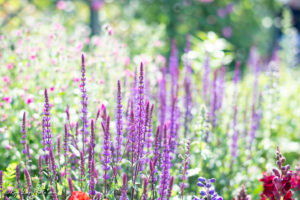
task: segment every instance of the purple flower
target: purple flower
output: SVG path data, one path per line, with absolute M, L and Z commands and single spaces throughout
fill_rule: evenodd
M 162 170 L 160 180 L 159 192 L 158 190 L 159 197 L 158 200 L 164 200 L 166 199 L 167 191 L 169 181 L 170 171 L 169 173 L 170 165 L 169 146 L 169 140 L 167 132 L 167 128 L 165 124 L 164 129 L 163 146 L 162 161 L 161 166 Z
M 172 103 L 171 105 L 170 122 L 170 137 L 169 135 L 170 140 L 169 144 L 170 146 L 170 150 L 173 154 L 176 150 L 176 149 L 178 142 L 177 143 L 178 139 L 179 119 L 179 109 L 177 105 L 177 97 L 173 97 Z
M 38 166 L 39 174 L 40 184 L 43 183 L 43 175 L 42 160 L 42 156 L 39 156 Z
M 104 173 L 103 178 L 105 182 L 105 190 L 104 194 L 106 195 L 107 189 L 107 181 L 110 177 L 108 173 L 108 172 L 110 169 L 111 158 L 111 154 L 110 147 L 111 147 L 110 134 L 109 128 L 110 122 L 110 117 L 108 116 L 104 123 L 103 121 L 102 124 L 102 128 L 104 133 L 103 144 L 103 151 L 102 162 Z
M 69 136 L 67 124 L 65 124 L 64 127 L 64 133 L 65 131 L 64 138 L 64 142 L 63 146 L 64 152 L 64 156 L 65 160 L 64 164 L 65 168 L 65 175 L 67 171 L 68 157 L 68 148 L 69 150 L 68 143 L 68 136 Z
M 218 80 L 218 74 L 219 70 L 217 68 L 214 72 L 213 82 L 212 89 L 211 105 L 210 106 L 211 109 L 210 114 L 213 128 L 214 127 L 216 126 L 216 113 L 217 109 L 218 93 L 218 88 L 217 84 Z
M 30 175 L 26 167 L 24 170 L 24 172 L 27 184 L 29 194 L 30 192 L 31 194 L 31 185 L 32 187 Z
M 222 29 L 222 33 L 225 38 L 230 38 L 231 37 L 233 32 L 232 33 L 232 28 L 230 27 L 225 27 Z
M 21 200 L 23 200 L 23 195 L 22 191 L 20 187 L 20 169 L 19 165 L 17 165 L 16 170 L 16 179 L 18 191 L 19 195 Z
M 0 196 L 2 199 L 3 189 L 3 172 L 4 171 L 0 170 Z
M 93 157 L 91 163 L 91 167 L 90 171 L 91 171 L 90 175 L 89 190 L 90 188 L 89 193 L 92 198 L 91 199 L 93 199 L 93 197 L 94 197 L 96 193 L 95 188 L 95 161 Z
M 168 190 L 167 195 L 167 200 L 169 200 L 171 196 L 172 192 L 172 190 L 174 182 L 174 176 L 171 176 L 169 182 Z
M 49 102 L 47 89 L 46 88 L 44 92 L 45 100 L 44 109 L 43 126 L 43 130 L 42 135 L 43 133 L 42 142 L 42 143 L 44 146 L 43 150 L 49 151 L 50 148 L 52 148 L 52 140 L 51 129 L 51 125 L 50 118 L 51 120 L 50 113 L 50 107 Z
M 82 58 L 81 77 L 81 82 L 80 86 L 81 92 L 81 103 L 82 107 L 81 109 L 82 117 L 81 115 L 82 127 L 81 131 L 82 137 L 82 145 L 83 143 L 82 150 L 85 155 L 85 143 L 87 142 L 87 138 L 89 134 L 88 127 L 88 108 L 88 97 L 86 87 L 86 79 L 85 75 L 86 71 L 85 64 L 85 58 L 83 53 L 81 57 Z
M 215 179 L 213 178 L 206 180 L 205 178 L 201 177 L 198 180 L 200 181 L 197 184 L 197 186 L 202 188 L 201 192 L 200 190 L 200 195 L 202 196 L 202 200 L 203 199 L 207 198 L 205 199 L 219 200 L 223 200 L 223 198 L 217 194 L 217 193 L 212 185 L 215 181 Z M 196 199 L 200 199 L 198 198 L 196 197 Z
M 82 151 L 80 151 L 80 176 L 81 188 L 81 192 L 83 189 L 83 181 L 85 174 L 85 166 L 84 161 L 85 163 L 84 155 Z
M 128 200 L 127 195 L 127 175 L 124 173 L 122 177 L 122 184 L 121 193 L 120 200 Z
M 152 136 L 152 118 L 154 106 L 152 103 L 150 110 L 150 112 L 148 114 L 148 118 L 147 123 L 145 127 L 146 127 L 145 136 L 145 140 L 147 151 L 147 155 L 150 155 L 152 150 L 153 137 Z
M 166 69 L 164 68 L 161 69 L 162 76 L 160 80 L 159 81 L 159 101 L 160 105 L 159 110 L 159 124 L 162 125 L 165 123 L 166 113 L 166 106 L 167 108 L 166 101 Z
M 204 64 L 204 69 L 202 79 L 203 86 L 202 84 L 203 95 L 204 101 L 207 102 L 209 101 L 209 95 L 208 97 L 209 92 L 209 88 L 210 82 L 209 78 L 210 74 L 210 56 L 207 52 Z
M 117 129 L 116 137 L 115 152 L 116 156 L 115 158 L 115 162 L 118 163 L 121 161 L 121 148 L 123 141 L 123 128 L 122 111 L 122 102 L 121 89 L 121 85 L 119 80 L 118 82 L 117 100 L 116 117 L 116 131 Z
M 70 193 L 71 194 L 72 194 L 74 190 L 71 176 L 68 176 L 68 182 Z
M 147 187 L 148 187 L 148 183 L 149 183 L 147 178 L 144 178 L 143 183 L 143 187 L 142 200 L 147 200 L 148 196 Z
M 169 63 L 169 70 L 171 77 L 171 97 L 177 96 L 178 85 L 179 67 L 178 53 L 176 44 L 176 40 L 174 39 L 172 40 L 171 53 Z
M 22 143 L 24 147 L 23 152 L 24 155 L 25 153 L 25 163 L 26 161 L 26 152 L 27 154 L 26 145 L 27 144 L 26 137 L 26 132 L 27 134 L 26 127 L 26 114 L 24 111 L 23 116 L 23 120 L 21 132 L 22 134 L 22 139 L 20 141 L 21 145 Z
M 52 200 L 58 200 L 57 194 L 56 193 L 53 187 L 54 186 L 51 186 Z

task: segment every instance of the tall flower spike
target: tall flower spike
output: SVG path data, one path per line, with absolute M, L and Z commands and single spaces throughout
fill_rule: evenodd
M 25 163 L 26 161 L 26 152 L 27 154 L 26 147 L 27 142 L 26 139 L 26 132 L 27 134 L 26 127 L 26 114 L 24 111 L 23 116 L 22 127 L 21 131 L 22 135 L 22 139 L 20 141 L 21 144 L 23 144 L 23 153 L 25 156 Z
M 115 145 L 115 162 L 118 163 L 121 161 L 121 149 L 123 142 L 123 130 L 122 107 L 123 107 L 122 104 L 121 85 L 119 80 L 118 82 L 117 99 L 116 116 L 116 129 L 117 131 Z
M 68 136 L 69 136 L 67 124 L 65 124 L 64 127 L 64 133 L 65 131 L 64 138 L 64 142 L 63 146 L 64 152 L 64 159 L 65 173 L 66 175 L 67 171 L 68 157 L 68 148 L 69 150 L 68 143 Z
M 51 125 L 50 118 L 51 120 L 50 113 L 50 106 L 49 102 L 47 89 L 45 89 L 44 94 L 45 98 L 44 109 L 43 126 L 43 131 L 42 133 L 43 135 L 42 139 L 44 147 L 43 151 L 44 150 L 49 151 L 50 148 L 52 148 L 52 140 L 51 129 Z
M 127 195 L 127 180 L 128 182 L 127 177 L 127 175 L 124 173 L 122 177 L 122 184 L 121 193 L 120 200 L 128 200 Z
M 231 151 L 232 159 L 232 164 L 235 162 L 237 154 L 237 147 L 238 137 L 239 133 L 237 129 L 237 122 L 238 102 L 238 83 L 240 76 L 240 64 L 239 60 L 236 64 L 234 76 L 233 81 L 235 85 L 233 97 L 233 121 L 232 128 L 233 132 L 232 137 Z
M 171 77 L 171 97 L 177 96 L 177 87 L 178 83 L 179 69 L 178 50 L 177 52 L 176 40 L 174 39 L 172 40 L 171 53 L 169 63 L 169 69 Z
M 90 189 L 89 193 L 92 198 L 90 199 L 94 199 L 95 193 L 96 195 L 95 186 L 95 161 L 93 156 L 91 163 L 91 167 L 90 172 L 91 170 L 90 176 L 89 189 Z
M 172 190 L 174 182 L 174 176 L 171 176 L 169 182 L 168 190 L 167 195 L 167 200 L 169 200 L 171 198 Z
M 145 142 L 146 142 L 147 153 L 149 156 L 152 152 L 152 148 L 153 138 L 152 133 L 153 135 L 152 130 L 153 132 L 152 127 L 152 118 L 154 107 L 154 105 L 152 104 L 150 109 L 147 126 L 147 129 Z
M 31 185 L 32 187 L 30 175 L 26 167 L 24 170 L 24 172 L 27 184 L 29 194 L 30 193 L 31 193 L 32 190 Z
M 138 170 L 140 170 L 143 164 L 143 160 L 141 159 L 139 159 L 143 157 L 143 150 L 144 142 L 143 138 L 144 134 L 145 118 L 145 114 L 144 95 L 144 72 L 143 63 L 141 63 L 140 66 L 140 70 L 138 86 L 138 90 L 136 98 L 136 108 L 135 106 L 136 112 L 136 125 L 137 143 L 137 160 L 140 160 L 139 166 Z
M 72 194 L 74 190 L 73 185 L 72 179 L 71 176 L 68 176 L 68 182 L 70 193 L 71 194 Z
M 165 124 L 164 128 L 163 147 L 162 161 L 161 166 L 162 170 L 160 180 L 159 192 L 158 190 L 159 197 L 158 200 L 165 200 L 167 193 L 167 188 L 168 188 L 170 172 L 169 173 L 170 165 L 169 146 L 169 140 L 167 132 L 167 128 Z
M 2 198 L 3 190 L 3 172 L 4 171 L 0 170 L 0 198 Z
M 161 74 L 162 74 L 161 80 L 159 80 L 159 101 L 160 105 L 159 110 L 159 123 L 162 127 L 165 122 L 166 114 L 167 105 L 166 98 L 166 68 L 162 68 L 161 70 Z
M 83 53 L 81 57 L 82 58 L 81 75 L 81 82 L 80 86 L 81 92 L 81 104 L 82 106 L 81 111 L 82 115 L 81 117 L 82 127 L 81 131 L 82 137 L 82 150 L 85 155 L 85 143 L 88 141 L 87 138 L 89 134 L 88 127 L 88 97 L 86 87 L 86 79 L 85 72 L 86 74 L 85 62 L 85 58 Z
M 52 200 L 58 200 L 57 195 L 53 187 L 54 186 L 51 186 Z
M 202 80 L 203 86 L 202 84 L 203 89 L 202 87 L 203 93 L 203 98 L 206 103 L 209 102 L 209 91 L 210 87 L 209 89 L 210 81 L 209 77 L 210 75 L 210 56 L 207 52 L 204 64 L 204 68 Z
M 142 200 L 147 200 L 148 196 L 148 191 L 147 190 L 148 184 L 149 182 L 147 178 L 144 178 L 143 183 L 143 187 Z
M 104 173 L 103 178 L 105 182 L 105 190 L 104 194 L 106 195 L 107 189 L 107 181 L 110 177 L 108 173 L 109 169 L 110 171 L 111 156 L 110 145 L 111 147 L 110 133 L 109 129 L 110 123 L 110 117 L 108 116 L 105 122 L 106 123 L 105 125 L 102 121 L 102 128 L 104 133 L 103 146 L 103 152 L 102 161 L 103 169 Z
M 243 184 L 242 187 L 237 196 L 236 200 L 251 200 L 252 199 L 250 195 L 247 194 L 247 191 L 245 186 Z
M 16 179 L 18 191 L 20 199 L 23 200 L 24 199 L 23 196 L 22 189 L 21 191 L 20 184 L 20 169 L 19 165 L 17 165 L 16 170 Z
M 42 160 L 42 156 L 39 156 L 38 166 L 39 174 L 40 184 L 44 183 L 43 182 L 43 175 Z
M 190 37 L 188 34 L 186 37 L 186 46 L 185 50 L 184 67 L 185 69 L 184 86 L 185 95 L 184 100 L 185 109 L 184 128 L 184 135 L 187 136 L 188 131 L 188 127 L 191 120 L 191 116 L 192 100 L 192 91 L 191 84 L 192 74 L 192 70 L 190 60 L 188 56 L 188 54 L 190 50 Z
M 82 151 L 80 151 L 80 178 L 81 192 L 83 189 L 83 184 L 85 173 L 85 160 L 84 155 Z
M 210 116 L 213 128 L 214 127 L 216 126 L 216 116 L 218 96 L 218 79 L 219 69 L 216 69 L 214 72 L 213 80 L 212 85 L 213 83 L 212 88 L 211 103 L 210 107 L 211 111 L 210 112 Z

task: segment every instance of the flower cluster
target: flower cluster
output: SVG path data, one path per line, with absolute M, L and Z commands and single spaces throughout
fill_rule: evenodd
M 300 161 L 297 168 L 296 166 L 294 177 L 293 175 L 292 180 L 292 187 L 293 187 L 295 191 L 300 191 Z
M 291 190 L 292 186 L 292 177 L 293 173 L 290 169 L 290 165 L 283 165 L 286 160 L 284 156 L 280 153 L 279 147 L 277 147 L 276 158 L 276 163 L 279 169 L 274 168 L 272 174 L 265 173 L 263 178 L 259 180 L 264 183 L 263 184 L 264 189 L 261 195 L 262 200 L 268 199 L 273 200 L 281 200 L 282 198 L 285 200 L 292 200 L 292 194 Z
M 233 199 L 236 200 L 251 200 L 252 199 L 250 195 L 247 194 L 247 191 L 245 186 L 243 185 L 236 198 Z
M 201 198 L 195 197 L 194 196 L 194 200 L 206 200 L 204 199 L 211 200 L 222 200 L 224 199 L 220 196 L 218 194 L 215 190 L 215 189 L 212 184 L 216 182 L 216 178 L 206 179 L 202 177 L 200 177 L 198 178 L 199 182 L 198 181 L 197 186 L 202 188 L 202 190 L 200 192 Z

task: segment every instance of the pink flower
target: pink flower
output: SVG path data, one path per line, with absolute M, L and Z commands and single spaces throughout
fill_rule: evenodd
M 128 66 L 130 63 L 131 62 L 129 57 L 127 56 L 125 59 L 125 66 Z
M 27 98 L 26 100 L 26 104 L 29 104 L 33 102 L 33 98 Z
M 227 15 L 227 11 L 226 8 L 220 8 L 220 10 L 219 8 L 217 12 L 219 16 L 223 18 Z
M 52 86 L 51 88 L 50 86 L 50 91 L 53 92 L 55 88 Z
M 66 4 L 65 1 L 61 0 L 57 2 L 56 6 L 58 10 L 63 10 L 66 8 Z
M 35 60 L 36 58 L 36 54 L 35 56 L 34 54 L 30 56 L 30 58 L 31 60 Z
M 3 97 L 3 100 L 8 103 L 11 103 L 12 102 L 12 98 L 8 96 L 7 97 Z
M 75 82 L 79 82 L 80 80 L 80 78 L 76 77 L 74 77 L 73 80 Z
M 7 68 L 11 70 L 13 68 L 14 64 L 12 63 L 8 63 L 7 66 Z
M 99 83 L 100 85 L 104 84 L 104 80 L 100 80 Z
M 131 71 L 127 69 L 125 71 L 125 75 L 129 77 L 134 77 L 134 73 Z
M 3 76 L 3 81 L 8 84 L 10 83 L 10 81 L 9 77 L 5 76 Z
M 222 29 L 222 33 L 225 38 L 228 38 L 232 36 L 232 28 L 230 27 L 225 27 Z
M 100 9 L 101 8 L 103 4 L 102 0 L 92 0 L 92 9 L 96 11 Z
M 13 148 L 12 147 L 10 144 L 7 144 L 5 147 L 5 149 L 9 150 Z

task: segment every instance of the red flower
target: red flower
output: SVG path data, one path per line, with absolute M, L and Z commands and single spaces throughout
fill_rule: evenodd
M 70 200 L 90 200 L 89 196 L 84 192 L 78 191 L 74 191 L 69 199 Z
M 300 191 L 300 168 L 296 170 L 296 172 L 292 178 L 291 185 L 292 183 L 292 189 L 293 187 L 295 191 Z

